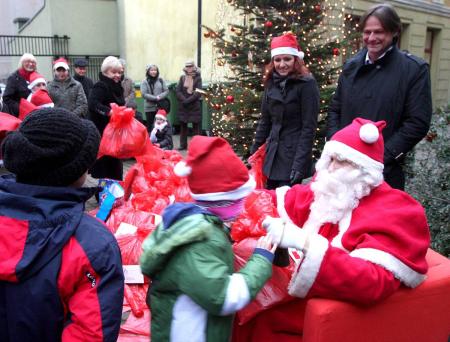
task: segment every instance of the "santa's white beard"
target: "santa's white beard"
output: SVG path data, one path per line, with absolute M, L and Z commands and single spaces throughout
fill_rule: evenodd
M 372 188 L 372 183 L 367 174 L 360 169 L 349 166 L 347 167 L 341 167 L 332 171 L 325 169 L 318 171 L 316 177 L 315 181 L 311 184 L 311 188 L 314 193 L 314 200 L 310 208 L 310 215 L 308 220 L 305 224 L 305 228 L 311 229 L 317 232 L 320 227 L 325 223 L 337 223 L 347 214 L 357 207 L 361 198 L 369 194 Z

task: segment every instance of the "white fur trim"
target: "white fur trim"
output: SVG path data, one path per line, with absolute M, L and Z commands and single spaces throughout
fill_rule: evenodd
M 343 159 L 348 160 L 364 168 L 369 171 L 378 172 L 382 172 L 384 167 L 383 163 L 381 163 L 375 160 L 360 152 L 345 144 L 335 140 L 331 140 L 326 143 L 323 151 L 322 156 L 326 155 L 331 158 L 331 156 L 336 155 L 340 156 Z
M 172 313 L 172 319 L 170 329 L 170 342 L 183 342 L 187 340 L 195 342 L 206 342 L 207 318 L 208 313 L 204 309 L 194 302 L 191 298 L 186 295 L 180 295 L 175 302 Z
M 362 125 L 359 132 L 359 135 L 362 141 L 366 143 L 371 144 L 375 143 L 378 139 L 379 137 L 379 133 L 378 129 L 375 125 L 371 123 L 367 123 L 367 124 Z
M 383 251 L 371 248 L 361 248 L 353 251 L 349 254 L 353 257 L 357 257 L 367 261 L 369 261 L 380 266 L 393 273 L 393 275 L 408 287 L 414 288 L 421 284 L 426 278 L 425 274 L 418 273 L 391 254 Z
M 192 168 L 185 163 L 187 162 L 181 161 L 177 163 L 174 168 L 174 172 L 177 176 L 181 177 L 185 177 L 191 174 L 192 170 Z
M 271 56 L 272 58 L 278 55 L 286 54 L 291 55 L 297 56 L 301 59 L 303 59 L 304 55 L 304 53 L 303 52 L 291 47 L 280 47 L 271 50 Z
M 58 62 L 54 64 L 53 69 L 54 70 L 58 69 L 60 67 L 64 68 L 65 70 L 69 70 L 69 67 L 67 63 L 63 62 Z
M 38 78 L 36 79 L 28 85 L 28 89 L 30 89 L 31 90 L 35 85 L 39 83 L 43 83 L 47 84 L 46 80 L 43 78 Z
M 205 201 L 210 201 L 233 200 L 237 200 L 245 197 L 253 191 L 256 187 L 256 183 L 253 177 L 249 175 L 249 180 L 237 189 L 225 192 L 208 193 L 200 194 L 195 194 L 191 192 L 191 196 L 194 200 Z
M 331 246 L 338 248 L 347 252 L 349 252 L 348 250 L 343 247 L 342 240 L 343 235 L 345 234 L 349 227 L 352 216 L 352 212 L 347 212 L 344 216 L 339 222 L 339 232 L 337 236 L 335 236 L 331 242 Z
M 277 205 L 277 209 L 279 216 L 285 220 L 285 222 L 288 222 L 294 224 L 287 213 L 285 207 L 285 200 L 286 192 L 290 190 L 290 186 L 284 186 L 282 187 L 276 188 L 275 192 L 276 192 Z
M 230 277 L 226 293 L 226 295 L 220 315 L 224 316 L 232 314 L 241 309 L 249 303 L 251 299 L 247 284 L 243 275 L 238 273 L 233 273 Z
M 41 105 L 40 104 L 39 108 L 52 108 L 54 107 L 54 103 L 49 103 Z
M 158 118 L 163 119 L 167 121 L 167 117 L 163 115 L 159 114 L 157 114 L 156 113 L 155 118 Z
M 320 235 L 309 235 L 309 247 L 307 251 L 304 251 L 304 258 L 292 276 L 288 289 L 289 295 L 303 298 L 306 296 L 314 283 L 326 252 L 328 250 L 329 244 L 327 239 Z

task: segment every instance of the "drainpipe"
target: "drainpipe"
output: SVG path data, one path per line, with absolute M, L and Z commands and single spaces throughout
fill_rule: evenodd
M 201 67 L 201 47 L 202 27 L 202 0 L 198 0 L 198 16 L 197 35 L 197 66 L 200 67 Z

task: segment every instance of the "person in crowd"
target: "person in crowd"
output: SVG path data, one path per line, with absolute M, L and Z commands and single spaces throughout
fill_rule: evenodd
M 74 61 L 74 67 L 73 72 L 74 70 L 73 78 L 81 84 L 87 100 L 89 97 L 90 92 L 94 84 L 91 78 L 90 78 L 86 76 L 88 65 L 88 61 L 83 58 L 79 58 Z
M 398 45 L 402 24 L 400 19 L 394 8 L 388 4 L 377 4 L 369 9 L 361 18 L 360 25 L 362 32 L 364 48 L 346 62 L 340 75 L 337 88 L 329 107 L 328 118 L 327 137 L 329 138 L 338 130 L 350 124 L 355 117 L 363 117 L 374 121 L 383 120 L 387 121 L 387 126 L 383 133 L 386 142 L 384 157 L 384 175 L 386 182 L 395 188 L 403 190 L 405 185 L 405 178 L 402 166 L 406 155 L 429 131 L 432 112 L 431 92 L 429 66 L 425 61 L 407 52 L 399 51 Z
M 47 83 L 44 77 L 36 72 L 34 72 L 30 75 L 30 79 L 28 87 L 31 91 L 29 95 L 26 100 L 39 108 L 48 107 L 54 107 L 54 104 L 48 93 L 47 87 Z M 22 101 L 19 105 L 19 118 L 21 111 L 20 107 L 23 106 Z
M 55 59 L 53 66 L 54 80 L 48 83 L 48 90 L 49 94 L 56 108 L 63 108 L 81 117 L 87 117 L 87 100 L 82 85 L 71 77 L 69 71 L 69 66 L 67 60 L 63 58 Z
M 173 148 L 172 132 L 172 128 L 170 124 L 167 119 L 167 112 L 163 109 L 159 109 L 157 113 L 156 112 L 154 127 L 151 132 L 150 135 L 151 142 L 159 147 L 164 150 L 172 150 Z
M 37 110 L 25 118 L 17 130 L 9 133 L 4 140 L 1 148 L 5 167 L 12 173 L 0 177 L 0 244 L 2 252 L 0 258 L 0 341 L 20 342 L 27 341 L 43 342 L 54 341 L 95 341 L 116 342 L 119 331 L 123 304 L 124 282 L 120 250 L 114 237 L 102 222 L 84 212 L 85 203 L 97 189 L 82 187 L 89 167 L 96 159 L 100 138 L 98 131 L 92 123 L 62 108 L 46 108 Z
M 153 341 L 229 341 L 233 316 L 232 314 L 249 303 L 271 276 L 274 247 L 269 237 L 262 237 L 246 265 L 237 272 L 233 272 L 233 254 L 228 226 L 242 210 L 244 198 L 255 188 L 255 181 L 249 175 L 247 168 L 225 140 L 219 137 L 194 136 L 190 143 L 186 161 L 181 162 L 175 166 L 175 173 L 180 176 L 186 176 L 194 203 L 176 203 L 166 208 L 163 214 L 162 222 L 157 228 L 143 243 L 143 253 L 140 260 L 142 272 L 153 280 L 149 290 L 148 303 L 152 311 L 151 332 Z
M 147 128 L 150 133 L 153 128 L 156 113 L 161 106 L 162 101 L 168 101 L 169 90 L 164 80 L 160 76 L 159 68 L 155 64 L 147 65 L 145 72 L 145 78 L 142 82 L 140 88 L 142 96 L 144 99 L 144 110 L 146 117 Z M 169 114 L 170 108 L 162 108 Z
M 94 122 L 101 135 L 109 122 L 109 118 L 111 109 L 110 104 L 114 103 L 120 106 L 124 106 L 125 102 L 121 80 L 123 69 L 122 65 L 116 57 L 112 56 L 108 56 L 102 61 L 101 70 L 99 74 L 99 81 L 95 83 L 90 94 L 88 103 L 89 113 L 89 118 Z M 121 160 L 110 156 L 104 156 L 97 160 L 90 170 L 92 178 L 106 178 L 118 180 L 123 180 L 123 165 Z
M 185 150 L 187 147 L 188 127 L 188 123 L 192 123 L 194 135 L 200 135 L 201 133 L 202 113 L 200 99 L 202 94 L 195 89 L 201 89 L 202 85 L 200 70 L 191 59 L 185 63 L 185 67 L 183 69 L 183 74 L 180 78 L 176 90 L 176 94 L 178 101 L 178 117 L 180 125 L 180 145 L 178 150 Z
M 135 99 L 134 83 L 131 78 L 130 78 L 125 75 L 126 71 L 126 61 L 123 59 L 119 59 L 120 62 L 123 68 L 123 71 L 121 79 L 121 84 L 124 91 L 125 106 L 131 108 L 136 109 L 137 105 Z
M 265 85 L 261 110 L 261 117 L 258 123 L 254 143 L 251 149 L 251 154 L 255 153 L 258 148 L 267 141 L 266 154 L 264 162 L 263 171 L 267 178 L 266 188 L 271 189 L 285 185 L 292 185 L 301 183 L 303 179 L 309 177 L 312 171 L 312 154 L 313 142 L 317 125 L 320 97 L 317 82 L 306 67 L 303 60 L 304 53 L 299 50 L 297 39 L 292 33 L 287 33 L 281 36 L 273 38 L 271 44 L 271 61 L 266 72 Z
M 31 92 L 28 86 L 30 79 L 31 74 L 36 70 L 37 63 L 36 59 L 31 53 L 26 53 L 21 56 L 18 66 L 18 69 L 14 72 L 8 77 L 5 90 L 3 96 L 3 101 L 5 105 L 5 108 L 8 108 L 9 113 L 17 117 L 19 114 L 19 109 L 20 99 L 22 98 L 26 99 Z
M 372 305 L 390 296 L 402 286 L 415 288 L 425 280 L 428 266 L 425 258 L 430 241 L 429 228 L 423 207 L 407 193 L 393 188 L 383 180 L 383 158 L 384 144 L 382 130 L 387 124 L 383 121 L 375 122 L 357 117 L 351 124 L 336 133 L 325 145 L 321 157 L 317 163 L 315 176 L 310 184 L 283 187 L 271 192 L 278 209 L 279 218 L 268 217 L 262 222 L 269 234 L 281 248 L 295 248 L 302 256 L 295 268 L 287 290 L 290 295 L 298 298 L 265 311 L 243 326 L 236 326 L 234 342 L 249 341 L 284 341 L 288 338 L 301 340 L 304 312 L 304 298 L 319 297 L 351 302 L 358 305 Z

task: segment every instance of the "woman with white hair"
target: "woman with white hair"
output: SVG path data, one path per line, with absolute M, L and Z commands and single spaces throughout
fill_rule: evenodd
M 114 103 L 121 106 L 125 106 L 125 101 L 123 91 L 121 84 L 121 79 L 123 72 L 123 67 L 119 59 L 113 56 L 107 56 L 104 60 L 101 66 L 101 71 L 99 74 L 99 81 L 95 83 L 89 95 L 88 101 L 89 119 L 93 121 L 102 136 L 105 127 L 109 122 L 111 108 L 109 104 Z M 97 160 L 89 171 L 93 178 L 107 178 L 111 179 L 122 180 L 123 176 L 123 166 L 121 160 L 110 156 L 104 156 Z
M 22 98 L 26 99 L 31 92 L 28 86 L 30 79 L 31 74 L 36 70 L 36 59 L 33 55 L 29 53 L 24 53 L 21 57 L 18 64 L 18 69 L 14 72 L 8 77 L 6 87 L 3 96 L 3 101 L 9 113 L 17 117 L 19 113 L 19 107 L 20 99 Z

